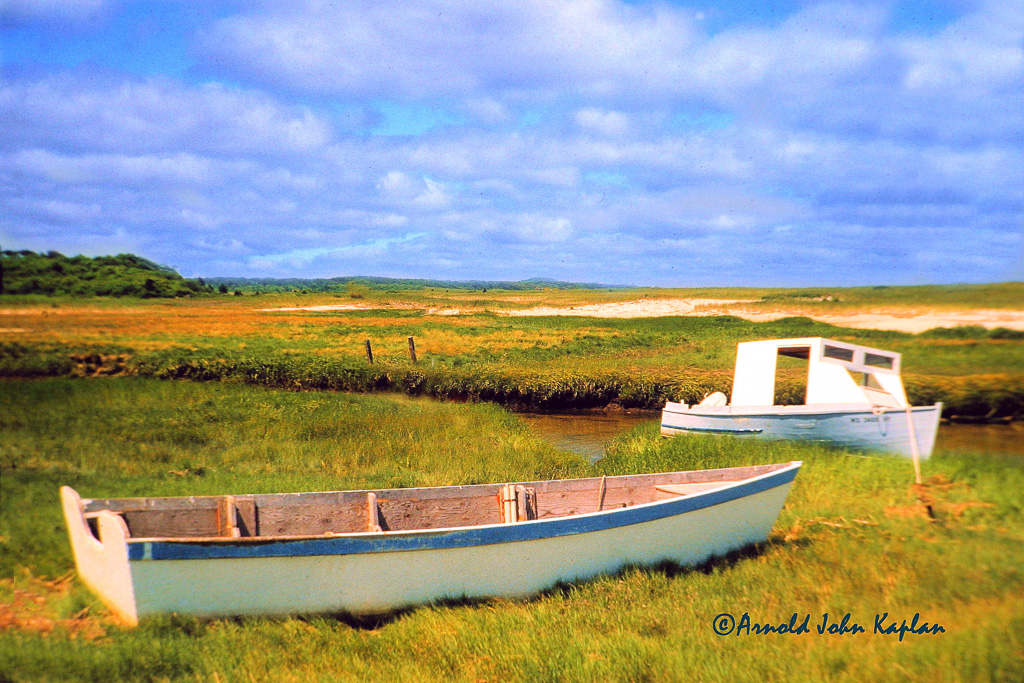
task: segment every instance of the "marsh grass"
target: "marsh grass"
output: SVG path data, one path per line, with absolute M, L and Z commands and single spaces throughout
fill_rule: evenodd
M 413 304 L 438 304 L 431 296 L 466 296 L 479 293 L 402 292 L 410 301 L 381 301 L 387 295 L 376 291 L 367 296 L 381 309 L 333 312 L 262 312 L 254 308 L 257 297 L 232 297 L 228 300 L 128 301 L 118 305 L 53 301 L 52 308 L 30 303 L 10 309 L 21 331 L 0 337 L 0 376 L 23 377 L 106 374 L 132 374 L 147 377 L 205 380 L 231 379 L 278 388 L 323 389 L 370 392 L 387 391 L 460 400 L 480 400 L 527 408 L 579 408 L 613 404 L 654 410 L 670 399 L 696 403 L 709 391 L 729 391 L 736 343 L 754 339 L 813 336 L 826 336 L 903 352 L 905 375 L 911 399 L 918 404 L 942 400 L 947 414 L 976 418 L 1009 418 L 1024 411 L 1023 335 L 998 335 L 982 329 L 964 328 L 922 335 L 841 328 L 800 317 L 755 324 L 735 317 L 675 317 L 625 320 L 562 317 L 510 318 L 486 312 L 462 316 L 429 315 Z M 270 295 L 257 298 L 267 307 L 336 301 L 331 298 Z M 623 291 L 557 293 L 550 297 L 624 297 Z M 415 336 L 419 363 L 409 362 L 407 339 Z M 784 397 L 800 393 L 796 382 L 783 382 L 780 389 Z M 376 364 L 368 365 L 363 351 L 366 339 L 372 342 Z M 541 294 L 517 292 L 513 298 L 536 303 Z
M 940 681 L 1019 680 L 1024 676 L 1024 467 L 1019 459 L 939 451 L 924 467 L 927 485 L 915 490 L 908 462 L 812 446 L 706 437 L 662 440 L 648 424 L 619 437 L 595 466 L 537 440 L 515 416 L 493 406 L 435 402 L 410 398 L 279 391 L 236 384 L 109 379 L 0 381 L 0 496 L 0 681 L 599 680 L 935 680 Z M 627 568 L 615 576 L 558 586 L 528 601 L 455 601 L 413 609 L 376 621 L 337 616 L 200 620 L 172 615 L 145 620 L 136 630 L 117 627 L 101 604 L 75 580 L 57 498 L 59 484 L 72 484 L 85 496 L 182 495 L 450 484 L 713 467 L 794 460 L 805 461 L 769 542 L 696 567 Z M 848 612 L 868 634 L 716 636 L 710 622 L 723 611 L 778 625 L 794 613 L 840 617 Z M 895 637 L 870 633 L 875 613 L 911 619 L 915 613 L 947 630 L 939 635 Z M 931 504 L 936 519 L 928 519 L 922 500 Z

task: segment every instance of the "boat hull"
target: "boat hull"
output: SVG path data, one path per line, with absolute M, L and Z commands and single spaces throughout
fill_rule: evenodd
M 904 409 L 873 410 L 869 407 L 851 406 L 776 406 L 764 409 L 723 407 L 691 407 L 669 403 L 662 412 L 661 433 L 664 437 L 690 433 L 714 433 L 744 436 L 830 443 L 854 449 L 886 452 L 911 457 L 913 453 L 907 413 Z M 938 403 L 933 406 L 914 407 L 910 413 L 920 459 L 929 458 L 935 445 L 942 404 Z
M 115 610 L 130 624 L 147 615 L 170 612 L 207 616 L 331 613 L 374 614 L 444 599 L 507 597 L 523 597 L 551 587 L 558 582 L 587 579 L 631 565 L 649 565 L 669 560 L 688 566 L 767 539 L 801 463 L 794 463 L 764 475 L 724 485 L 701 493 L 621 509 L 515 523 L 408 532 L 347 534 L 329 538 L 220 540 L 216 542 L 127 539 L 108 511 L 102 511 L 99 542 L 85 529 L 72 530 L 72 542 L 81 574 L 91 561 L 79 562 L 79 541 L 96 553 L 104 549 L 115 558 L 102 565 L 105 572 L 124 563 L 131 580 L 104 588 L 101 577 L 82 577 L 112 607 L 104 592 L 117 593 Z M 76 493 L 62 489 L 70 528 L 76 525 Z

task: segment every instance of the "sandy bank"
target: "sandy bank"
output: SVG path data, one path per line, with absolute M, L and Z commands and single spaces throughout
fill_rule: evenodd
M 759 310 L 749 307 L 753 300 L 705 299 L 677 299 L 644 299 L 622 302 L 591 304 L 563 308 L 543 306 L 526 309 L 492 311 L 497 314 L 514 317 L 531 316 L 579 316 L 601 318 L 629 318 L 675 316 L 702 316 L 731 315 L 757 322 L 769 321 L 791 316 L 806 316 L 819 321 L 843 327 L 892 330 L 915 333 L 938 327 L 950 327 L 976 325 L 991 329 L 999 327 L 1024 331 L 1024 311 L 985 309 L 942 311 L 911 309 L 883 312 L 825 313 L 820 314 L 782 308 L 770 311 Z M 319 306 L 257 309 L 264 312 L 285 311 L 343 311 L 362 310 L 382 307 L 363 304 L 336 304 Z M 475 310 L 429 308 L 424 311 L 429 315 L 460 315 L 480 312 Z M 396 309 L 421 308 L 410 304 L 395 304 L 385 308 Z
M 705 315 L 696 311 L 700 307 L 718 307 L 751 302 L 750 300 L 700 299 L 642 299 L 633 301 L 582 305 L 568 308 L 540 307 L 516 310 L 498 310 L 494 313 L 512 316 L 582 316 L 604 318 L 626 318 L 692 315 Z
M 682 299 L 643 299 L 635 301 L 597 304 L 566 308 L 537 307 L 518 311 L 495 311 L 509 316 L 545 316 L 556 315 L 619 318 L 653 317 L 677 315 L 703 316 L 730 315 L 758 322 L 774 320 L 786 317 L 803 316 L 838 326 L 867 329 L 882 329 L 918 333 L 932 328 L 977 325 L 990 329 L 1001 327 L 1024 331 L 1024 311 L 997 310 L 925 311 L 910 309 L 903 311 L 882 313 L 810 314 L 801 311 L 782 309 L 772 311 L 752 310 L 744 305 L 752 302 L 747 300 Z

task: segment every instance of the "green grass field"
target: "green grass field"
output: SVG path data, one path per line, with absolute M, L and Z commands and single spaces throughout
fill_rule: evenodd
M 942 450 L 923 466 L 927 485 L 915 490 L 909 461 L 896 458 L 866 457 L 819 447 L 713 438 L 661 440 L 649 425 L 619 437 L 606 458 L 593 465 L 536 439 L 518 418 L 493 404 L 440 402 L 400 396 L 285 391 L 228 382 L 164 382 L 136 378 L 0 380 L 0 681 L 135 681 L 536 680 L 685 681 L 840 680 L 1014 681 L 1024 678 L 1024 469 L 1021 459 Z M 768 543 L 698 567 L 629 568 L 615 576 L 556 587 L 532 600 L 463 602 L 424 606 L 373 622 L 337 616 L 200 620 L 176 616 L 147 619 L 136 629 L 122 629 L 75 577 L 57 498 L 58 485 L 74 485 L 85 497 L 244 493 L 451 484 L 645 472 L 795 460 L 806 461 Z M 715 635 L 711 621 L 722 612 L 778 625 L 796 613 L 818 623 L 825 611 L 835 620 L 848 613 L 867 633 Z M 888 612 L 897 621 L 919 615 L 946 632 L 904 637 L 872 633 L 875 615 Z

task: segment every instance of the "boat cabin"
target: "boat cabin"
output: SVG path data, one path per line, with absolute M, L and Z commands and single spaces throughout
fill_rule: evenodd
M 905 408 L 908 404 L 900 373 L 901 357 L 898 353 L 817 337 L 758 341 L 738 343 L 731 401 L 732 406 L 772 406 L 774 402 L 778 356 L 807 360 L 806 405 L 825 404 L 855 404 L 893 408 Z

